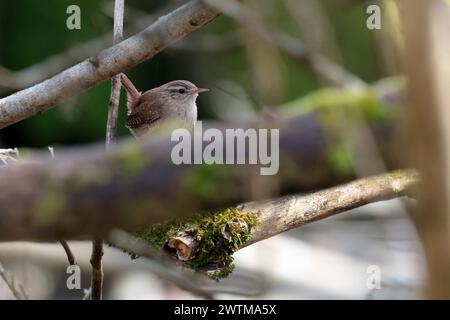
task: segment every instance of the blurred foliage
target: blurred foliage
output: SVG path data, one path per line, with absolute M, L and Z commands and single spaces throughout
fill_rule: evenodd
M 354 129 L 361 125 L 361 123 L 386 123 L 393 118 L 393 112 L 392 107 L 381 101 L 373 89 L 369 87 L 351 89 L 345 88 L 341 89 L 327 88 L 315 91 L 305 96 L 285 104 L 283 108 L 292 115 L 296 115 L 311 112 L 315 112 L 318 116 L 321 122 L 322 128 L 326 133 L 327 139 L 327 159 L 332 169 L 337 173 L 344 175 L 348 175 L 352 173 L 354 168 L 354 159 L 351 151 L 345 142 L 350 139 L 354 139 Z M 347 137 L 341 137 L 344 132 Z
M 52 55 L 64 52 L 75 45 L 111 32 L 113 20 L 101 10 L 107 4 L 112 5 L 113 1 L 65 0 L 36 1 L 32 0 L 18 0 L 16 1 L 0 1 L 0 37 L 3 44 L 0 48 L 0 65 L 11 70 L 19 70 L 40 62 Z M 256 93 L 251 73 L 251 68 L 245 47 L 213 53 L 176 50 L 167 50 L 128 72 L 129 76 L 140 90 L 145 90 L 175 79 L 189 79 L 200 86 L 212 88 L 212 92 L 199 98 L 199 119 L 217 117 L 212 107 L 226 95 L 236 96 L 237 99 L 244 99 L 235 92 L 221 86 L 224 81 L 235 84 L 245 91 L 245 103 L 250 104 L 250 109 L 258 109 Z M 0 132 L 0 147 L 42 147 L 61 144 L 78 144 L 104 140 L 107 109 L 110 87 L 109 81 L 90 89 L 87 93 L 62 103 L 58 107 L 9 127 Z M 322 0 L 326 12 L 334 28 L 345 67 L 366 81 L 371 82 L 379 78 L 372 32 L 365 28 L 366 19 L 365 6 L 360 2 L 346 7 L 338 6 L 334 0 Z M 284 87 L 280 103 L 291 101 L 319 88 L 317 78 L 306 68 L 302 68 L 288 57 L 281 54 L 279 64 L 282 69 Z M 301 37 L 302 32 L 279 0 L 261 0 L 266 23 L 278 28 L 295 37 Z M 236 32 L 241 37 L 240 29 L 227 17 L 222 16 L 197 32 L 195 36 L 206 34 L 222 35 Z M 66 25 L 66 7 L 72 4 L 80 5 L 82 13 L 82 30 L 67 30 Z M 125 5 L 151 13 L 169 4 L 174 5 L 182 1 L 164 1 L 128 0 Z M 125 116 L 125 101 L 122 93 L 118 130 L 120 136 L 130 135 L 124 126 Z M 124 28 L 127 34 L 127 21 Z

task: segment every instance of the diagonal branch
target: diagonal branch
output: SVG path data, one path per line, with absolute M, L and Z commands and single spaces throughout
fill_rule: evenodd
M 174 257 L 179 266 L 193 266 L 196 270 L 205 271 L 209 274 L 216 272 L 216 268 L 226 268 L 232 261 L 231 255 L 237 250 L 257 242 L 312 222 L 318 221 L 366 204 L 398 197 L 411 193 L 419 180 L 418 174 L 413 170 L 398 170 L 393 172 L 360 179 L 327 189 L 304 195 L 295 195 L 263 201 L 257 201 L 236 206 L 233 212 L 224 220 L 216 217 L 223 215 L 223 212 L 218 212 L 210 216 L 206 216 L 208 223 L 204 223 L 199 217 L 179 223 L 170 222 L 152 227 L 141 235 L 142 239 L 147 241 L 152 245 L 158 246 Z M 139 239 L 133 240 L 122 235 L 122 237 L 111 236 L 112 243 L 131 252 L 144 256 L 151 257 L 155 255 L 154 250 L 147 249 Z M 253 226 L 247 223 L 256 217 L 257 221 L 252 222 Z M 233 245 L 233 239 L 237 239 L 236 246 Z M 211 223 L 216 224 L 211 232 Z M 213 242 L 214 246 L 209 246 L 208 242 Z M 166 260 L 161 256 L 158 260 Z M 253 216 L 247 219 L 247 215 Z
M 4 268 L 2 263 L 0 261 L 0 276 L 4 281 L 5 282 L 12 293 L 17 300 L 28 300 L 28 297 L 24 290 L 23 286 L 15 280 L 14 276 L 10 275 Z
M 206 24 L 218 16 L 218 11 L 209 7 L 199 0 L 193 0 L 174 11 L 160 18 L 154 23 L 139 33 L 113 46 L 102 51 L 95 56 L 89 58 L 47 80 L 34 86 L 11 95 L 0 100 L 0 129 L 37 114 L 44 112 L 63 100 L 76 95 L 91 87 L 109 79 L 113 76 L 149 59 L 171 44 Z
M 412 170 L 398 170 L 389 173 L 363 178 L 341 185 L 304 195 L 296 195 L 268 201 L 264 202 L 254 202 L 241 205 L 236 207 L 241 211 L 248 212 L 260 211 L 260 217 L 261 223 L 256 229 L 251 238 L 245 245 L 245 246 L 265 239 L 312 222 L 324 219 L 330 216 L 340 213 L 362 206 L 366 204 L 412 194 L 413 187 L 415 187 L 419 181 L 419 177 L 416 171 Z
M 246 27 L 256 36 L 266 41 L 276 47 L 282 52 L 296 61 L 305 64 L 311 68 L 325 80 L 331 84 L 339 86 L 345 85 L 351 87 L 361 87 L 365 85 L 363 81 L 343 68 L 338 64 L 321 54 L 308 50 L 302 42 L 275 28 L 266 33 L 265 29 L 254 16 L 251 10 L 242 4 L 236 1 L 204 0 L 210 5 L 218 10 L 241 25 Z
M 66 253 L 69 264 L 70 265 L 74 265 L 76 264 L 75 257 L 71 249 L 66 240 L 62 239 L 59 240 L 59 241 L 65 252 Z

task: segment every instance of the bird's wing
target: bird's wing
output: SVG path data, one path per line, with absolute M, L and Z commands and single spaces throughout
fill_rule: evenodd
M 143 125 L 150 125 L 152 124 L 161 118 L 162 114 L 161 106 L 158 100 L 148 99 L 142 99 L 142 96 L 140 100 L 130 112 L 127 118 L 126 125 L 132 129 L 137 128 Z

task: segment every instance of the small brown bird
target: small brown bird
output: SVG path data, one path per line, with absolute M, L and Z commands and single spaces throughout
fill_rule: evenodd
M 142 138 L 152 132 L 155 128 L 159 127 L 168 120 L 172 120 L 176 122 L 179 127 L 191 128 L 195 125 L 197 118 L 197 112 L 196 99 L 199 93 L 209 91 L 209 89 L 199 88 L 189 81 L 183 80 L 178 80 L 170 82 L 142 93 L 138 91 L 126 75 L 122 73 L 121 78 L 122 85 L 127 92 L 127 100 L 128 116 L 125 124 L 136 138 Z

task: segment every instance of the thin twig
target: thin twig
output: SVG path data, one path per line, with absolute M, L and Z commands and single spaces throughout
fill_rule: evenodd
M 114 143 L 115 139 L 117 124 L 117 120 L 119 105 L 121 84 L 120 75 L 117 75 L 112 78 L 111 91 L 109 103 L 108 108 L 108 114 L 106 136 L 106 149 L 110 148 L 113 143 Z M 115 0 L 114 17 L 114 44 L 116 44 L 123 40 L 123 28 L 124 6 L 124 0 Z
M 63 248 L 67 256 L 67 257 L 69 264 L 70 265 L 74 265 L 76 264 L 75 257 L 68 244 L 66 240 L 62 239 L 59 240 L 59 241 Z
M 91 290 L 91 300 L 102 300 L 103 274 L 102 260 L 103 252 L 103 240 L 97 237 L 92 241 L 92 252 L 90 262 L 92 267 Z
M 139 259 L 135 260 L 137 265 L 141 264 L 143 267 L 147 268 L 160 277 L 175 284 L 182 289 L 204 298 L 209 299 L 214 298 L 214 294 L 236 294 L 244 296 L 256 296 L 260 294 L 264 291 L 264 286 L 261 282 L 250 278 L 239 272 L 233 281 L 228 281 L 227 283 L 217 282 L 212 280 L 202 273 L 198 273 L 188 267 L 183 263 L 173 258 L 162 251 L 149 246 L 143 241 L 125 232 L 119 230 L 115 230 L 110 234 L 109 241 L 118 247 L 129 252 L 139 255 Z M 252 276 L 257 276 L 254 272 Z
M 12 293 L 17 300 L 28 300 L 28 297 L 23 287 L 20 283 L 16 282 L 14 276 L 10 275 L 4 268 L 2 263 L 0 261 L 0 276 L 4 281 L 5 282 Z
M 114 142 L 116 133 L 118 112 L 120 97 L 121 82 L 120 75 L 116 75 L 112 79 L 110 99 L 108 106 L 108 112 L 106 136 L 106 149 L 110 148 Z M 97 237 L 93 241 L 91 260 L 92 269 L 91 288 L 91 300 L 98 300 L 102 299 L 103 277 L 102 259 L 103 253 L 103 240 Z M 123 40 L 123 27 L 124 5 L 124 0 L 115 0 L 114 17 L 114 45 Z

